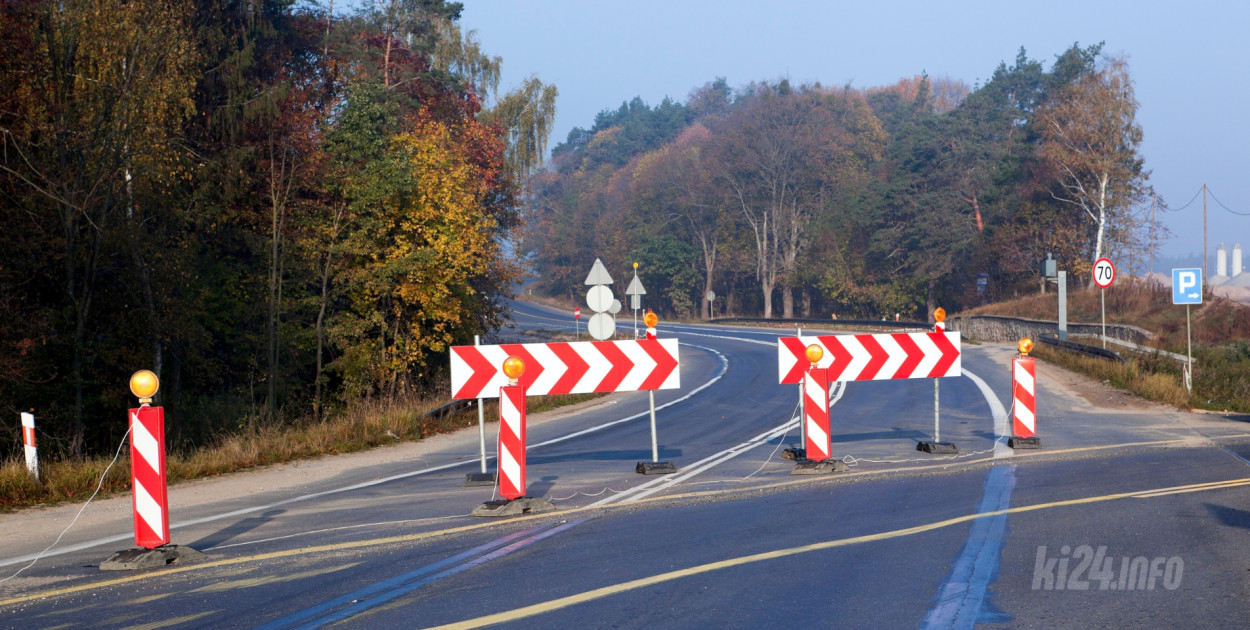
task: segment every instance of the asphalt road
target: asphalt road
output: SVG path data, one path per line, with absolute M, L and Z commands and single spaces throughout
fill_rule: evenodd
M 797 386 L 777 386 L 776 337 L 794 331 L 660 324 L 660 335 L 681 339 L 681 390 L 656 392 L 660 455 L 681 469 L 671 476 L 637 476 L 634 463 L 651 458 L 646 393 L 617 394 L 529 427 L 528 492 L 556 504 L 556 514 L 485 520 L 467 514 L 492 496 L 492 487 L 465 487 L 464 474 L 478 471 L 476 429 L 439 439 L 419 461 L 366 464 L 309 484 L 172 507 L 174 542 L 204 550 L 209 561 L 130 573 L 101 572 L 95 565 L 130 540 L 128 511 L 84 517 L 48 555 L 0 586 L 0 627 L 480 627 L 603 628 L 922 627 L 1246 627 L 1250 621 L 1250 511 L 1250 426 L 1238 419 L 1160 409 L 1114 410 L 1091 404 L 1039 367 L 1039 451 L 1014 452 L 1003 446 L 1011 348 L 1003 344 L 963 346 L 963 377 L 941 379 L 941 438 L 958 444 L 959 457 L 918 454 L 914 445 L 933 434 L 933 383 L 929 380 L 853 383 L 833 388 L 833 453 L 853 465 L 851 472 L 821 477 L 795 477 L 780 451 L 797 440 Z M 14 532 L 15 515 L 0 515 L 0 579 L 18 571 L 55 538 L 58 531 Z M 516 328 L 536 339 L 574 329 L 569 315 L 518 302 Z

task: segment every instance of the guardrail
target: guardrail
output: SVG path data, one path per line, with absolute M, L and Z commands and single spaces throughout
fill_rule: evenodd
M 1143 354 L 1156 354 L 1168 357 L 1183 364 L 1191 362 L 1190 357 L 1176 353 L 1148 346 L 1141 345 L 1107 336 L 1106 342 L 1119 345 Z M 1194 359 L 1193 363 L 1198 362 Z
M 1113 360 L 1124 363 L 1125 359 L 1117 353 L 1100 347 L 1068 341 L 1060 340 L 1056 337 L 1042 335 L 1037 338 L 1038 342 L 1044 344 L 1085 354 Z
M 878 320 L 819 319 L 815 318 L 759 318 L 737 317 L 724 317 L 704 320 L 704 323 L 714 324 L 741 323 L 792 324 L 810 324 L 828 327 L 870 327 L 904 329 L 920 329 L 931 330 L 934 325 L 925 322 Z

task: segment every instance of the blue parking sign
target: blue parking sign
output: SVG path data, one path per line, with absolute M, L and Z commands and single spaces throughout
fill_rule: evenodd
M 1174 304 L 1202 304 L 1202 268 L 1180 268 L 1172 270 L 1172 295 Z

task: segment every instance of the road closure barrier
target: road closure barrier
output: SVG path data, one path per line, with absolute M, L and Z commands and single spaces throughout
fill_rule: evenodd
M 1032 340 L 1026 337 L 1018 342 L 1019 355 L 1012 359 L 1012 423 L 1013 435 L 1008 441 L 1008 446 L 1018 449 L 1034 449 L 1040 447 L 1040 439 L 1036 435 L 1036 379 L 1035 358 L 1028 356 L 1033 346 Z
M 804 383 L 802 401 L 805 411 L 807 458 L 814 462 L 831 460 L 831 420 L 828 409 L 828 385 L 836 382 L 930 378 L 934 379 L 934 440 L 917 444 L 918 450 L 936 454 L 949 454 L 958 452 L 953 443 L 940 442 L 937 378 L 961 376 L 961 353 L 960 332 L 946 332 L 941 325 L 945 312 L 940 309 L 934 313 L 939 325 L 933 332 L 782 337 L 778 338 L 778 371 L 780 384 Z M 809 376 L 813 383 L 822 382 L 825 390 L 823 409 L 819 403 L 815 385 L 809 386 Z M 811 420 L 813 414 L 824 414 L 824 424 Z
M 451 392 L 454 399 L 490 398 L 499 397 L 500 388 L 508 384 L 508 380 L 501 370 L 504 360 L 511 355 L 524 361 L 526 368 L 519 381 L 530 396 L 554 394 L 598 393 L 676 389 L 680 387 L 678 339 L 658 340 L 638 340 L 456 346 L 451 347 Z

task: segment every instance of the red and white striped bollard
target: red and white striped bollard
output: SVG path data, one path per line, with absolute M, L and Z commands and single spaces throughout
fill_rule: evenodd
M 829 386 L 827 369 L 814 367 L 823 356 L 823 350 L 819 345 L 813 344 L 807 347 L 806 355 L 813 366 L 805 372 L 803 381 L 804 397 L 804 419 L 806 434 L 806 455 L 809 460 L 818 462 L 831 459 L 831 439 L 829 409 Z
M 131 377 L 131 390 L 138 397 L 142 406 L 129 410 L 133 499 L 135 541 L 137 546 L 150 550 L 170 543 L 163 408 L 148 406 L 159 386 L 155 374 L 146 370 L 141 370 Z
M 163 408 L 143 405 L 139 408 L 130 410 L 131 438 L 131 456 L 135 542 L 137 546 L 152 549 L 170 543 L 167 491 L 167 480 L 165 468 L 164 427 Z
M 519 357 L 510 356 L 505 360 L 503 368 L 511 383 L 500 388 L 499 409 L 500 417 L 498 443 L 498 464 L 499 494 L 503 499 L 514 500 L 525 496 L 526 480 L 526 414 L 525 387 L 517 382 L 524 370 L 524 363 Z
M 1013 435 L 1008 441 L 1008 445 L 1013 448 L 1040 448 L 1040 438 L 1036 437 L 1036 379 L 1035 358 L 1027 356 L 1033 345 L 1032 340 L 1026 337 L 1017 342 L 1020 355 L 1012 359 L 1012 429 Z
M 25 454 L 25 458 L 28 470 L 38 482 L 39 478 L 34 419 L 33 413 L 22 412 L 21 416 L 22 434 Z

